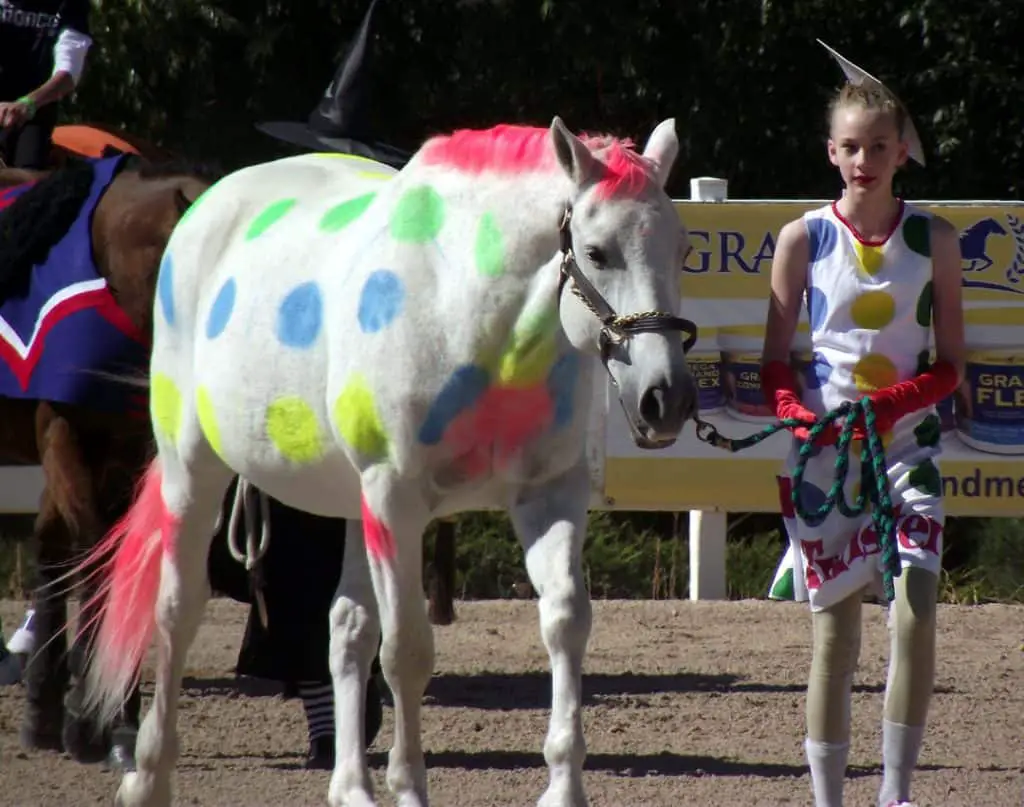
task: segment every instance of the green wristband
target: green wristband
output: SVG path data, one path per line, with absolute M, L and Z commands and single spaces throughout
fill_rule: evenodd
M 17 99 L 16 98 L 16 103 L 24 104 L 28 109 L 28 117 L 30 120 L 35 117 L 37 110 L 37 106 L 33 99 L 27 96 L 23 96 Z

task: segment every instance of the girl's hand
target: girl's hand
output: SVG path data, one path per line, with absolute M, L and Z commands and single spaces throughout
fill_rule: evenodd
M 23 125 L 31 119 L 31 110 L 30 105 L 20 101 L 12 102 L 0 102 L 0 128 L 7 129 L 12 129 L 17 128 Z

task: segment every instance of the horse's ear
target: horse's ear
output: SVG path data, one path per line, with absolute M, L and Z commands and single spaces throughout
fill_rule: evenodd
M 679 149 L 679 143 L 676 131 L 674 118 L 670 118 L 663 121 L 655 128 L 650 136 L 644 149 L 643 156 L 651 160 L 656 165 L 656 177 L 663 188 L 670 174 Z
M 584 143 L 567 129 L 560 117 L 556 115 L 551 123 L 550 132 L 557 159 L 561 167 L 577 186 L 582 186 L 591 178 L 596 175 L 599 164 Z

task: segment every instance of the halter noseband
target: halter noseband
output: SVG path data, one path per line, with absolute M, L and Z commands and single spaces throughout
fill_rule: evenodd
M 689 352 L 697 340 L 697 325 L 690 320 L 660 311 L 650 311 L 619 315 L 583 273 L 576 262 L 570 226 L 573 212 L 571 203 L 567 201 L 559 227 L 562 255 L 558 288 L 559 301 L 567 280 L 573 280 L 571 291 L 602 323 L 599 344 L 602 360 L 606 367 L 611 347 L 622 343 L 637 333 L 677 331 L 687 334 L 683 347 L 684 353 Z

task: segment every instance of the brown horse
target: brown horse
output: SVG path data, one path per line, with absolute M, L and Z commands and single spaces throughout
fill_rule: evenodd
M 82 713 L 78 691 L 90 631 L 76 638 L 69 654 L 65 634 L 67 585 L 60 580 L 73 554 L 92 545 L 126 509 L 136 480 L 151 450 L 152 435 L 147 421 L 111 407 L 15 395 L 0 398 L 0 464 L 39 464 L 46 480 L 33 535 L 37 558 L 33 592 L 35 650 L 25 667 L 26 707 L 20 741 L 27 748 L 65 750 L 81 762 L 99 762 L 110 752 L 116 764 L 131 764 L 134 729 L 138 724 L 139 698 L 137 689 L 114 731 L 100 735 Z M 138 344 L 137 363 L 126 372 L 143 378 L 146 374 L 155 288 L 163 250 L 172 230 L 189 206 L 217 177 L 202 168 L 148 159 L 150 154 L 165 156 L 156 149 L 138 148 L 139 140 L 106 139 L 121 154 L 108 184 L 101 188 L 93 179 L 101 162 L 78 157 L 58 144 L 54 151 L 55 169 L 40 172 L 0 168 L 0 190 L 34 182 L 0 213 L 0 304 L 26 289 L 30 275 L 84 216 L 80 229 L 87 235 L 95 272 L 106 281 L 103 316 Z M 83 580 L 80 600 L 86 601 L 94 586 Z M 131 386 L 95 372 L 110 385 Z M 99 156 L 90 148 L 81 148 L 90 156 Z M 54 340 L 56 328 L 46 337 Z

